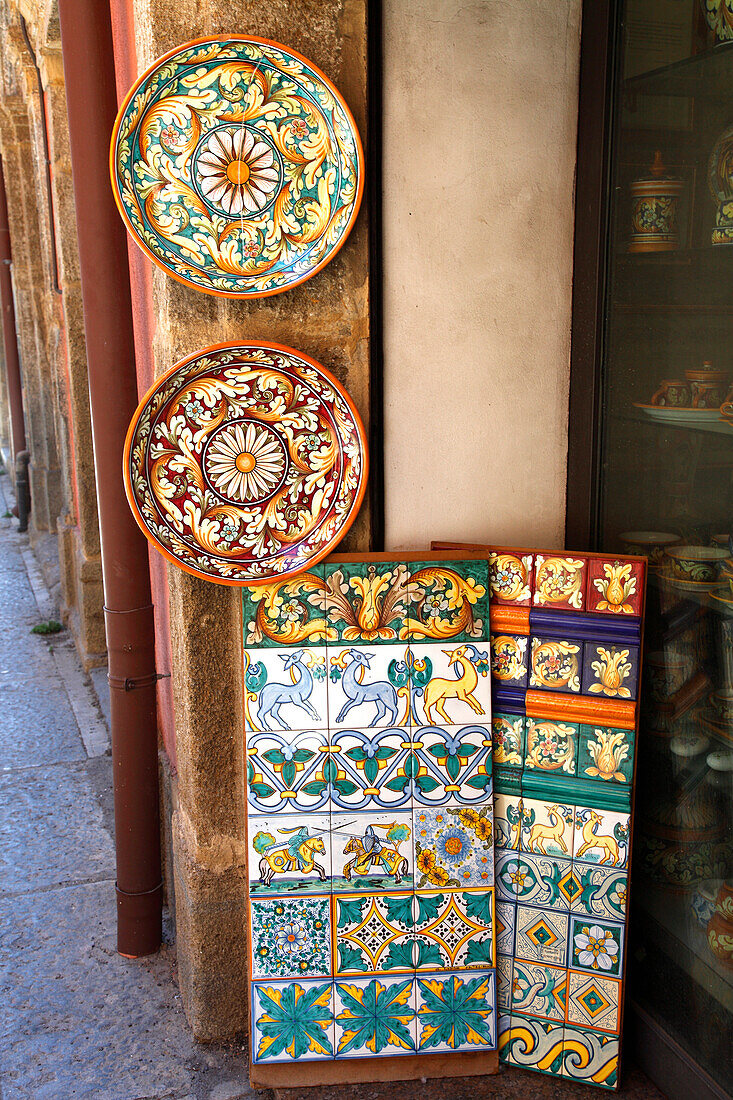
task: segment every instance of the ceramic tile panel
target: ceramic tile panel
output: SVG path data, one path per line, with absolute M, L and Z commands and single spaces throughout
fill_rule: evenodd
M 511 683 L 510 650 L 493 655 L 497 705 L 494 717 L 496 868 L 496 931 L 499 990 L 500 1058 L 509 1064 L 608 1088 L 617 1087 L 626 932 L 631 797 L 638 716 L 637 697 L 645 575 L 644 562 L 595 555 L 536 552 L 530 577 L 529 658 L 527 677 Z M 497 626 L 509 603 L 498 584 L 490 592 Z M 518 559 L 530 551 L 491 551 Z M 512 569 L 500 582 L 512 585 Z
M 242 589 L 244 648 L 297 647 L 325 646 L 328 630 L 325 615 L 325 595 L 324 566 L 320 564 L 297 576 L 283 581 Z
M 510 606 L 530 606 L 532 601 L 533 564 L 535 559 L 532 554 L 505 552 L 494 552 L 489 554 L 489 585 L 491 601 L 496 604 Z
M 408 563 L 409 577 L 409 617 L 407 622 L 410 640 L 414 643 L 421 641 L 447 643 L 454 649 L 462 642 L 481 642 L 487 637 L 489 629 L 489 567 L 487 559 L 413 561 Z

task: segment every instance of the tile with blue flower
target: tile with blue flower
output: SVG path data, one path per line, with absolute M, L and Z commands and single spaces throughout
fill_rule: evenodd
M 414 806 L 415 856 L 415 880 L 417 889 L 428 889 L 432 886 L 447 888 L 494 886 L 494 852 L 493 807 L 491 801 L 479 807 L 467 806 L 455 802 L 439 807 Z

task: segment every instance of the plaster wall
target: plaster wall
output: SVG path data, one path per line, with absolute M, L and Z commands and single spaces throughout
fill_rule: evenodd
M 484 0 L 466 5 L 455 0 L 384 0 L 384 191 L 385 463 L 386 545 L 390 549 L 424 546 L 437 539 L 562 546 L 564 541 L 575 160 L 581 0 Z

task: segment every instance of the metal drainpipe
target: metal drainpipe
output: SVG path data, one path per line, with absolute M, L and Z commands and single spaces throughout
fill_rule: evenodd
M 0 156 L 0 307 L 2 311 L 2 330 L 10 416 L 13 458 L 26 449 L 25 423 L 22 399 L 22 386 L 11 272 L 12 257 L 7 202 L 2 161 Z
M 160 945 L 162 893 L 159 822 L 155 650 L 147 544 L 134 522 L 124 494 L 121 466 L 126 429 L 137 403 L 132 314 L 125 231 L 113 202 L 108 173 L 109 142 L 116 111 L 114 61 L 109 6 L 100 0 L 58 0 L 76 211 L 101 540 L 112 721 L 112 743 L 117 869 L 118 952 L 135 957 L 155 952 Z

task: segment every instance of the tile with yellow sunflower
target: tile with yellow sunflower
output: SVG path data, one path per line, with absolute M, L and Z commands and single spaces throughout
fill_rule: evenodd
M 491 802 L 477 809 L 454 803 L 435 808 L 416 805 L 414 809 L 415 851 L 415 889 L 422 890 L 435 886 L 445 889 L 478 886 L 492 887 L 494 883 L 494 856 L 493 811 Z

